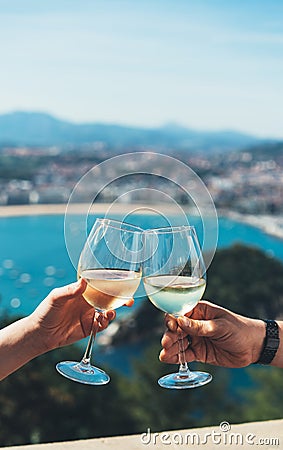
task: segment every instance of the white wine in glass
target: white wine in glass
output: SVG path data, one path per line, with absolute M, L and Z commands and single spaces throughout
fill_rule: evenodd
M 82 270 L 78 269 L 78 278 L 83 278 L 87 281 L 87 286 L 83 296 L 88 303 L 97 309 L 101 311 L 116 309 L 124 305 L 126 301 L 131 299 L 134 293 L 137 289 L 140 283 L 141 273 L 127 270 L 109 269 L 92 269 Z
M 206 280 L 203 278 L 198 279 L 197 277 L 169 275 L 159 275 L 150 277 L 144 279 L 144 283 L 147 294 L 151 301 L 157 308 L 174 315 L 177 316 L 183 315 L 194 308 L 205 291 L 206 285 Z
M 78 267 L 78 278 L 85 278 L 87 286 L 83 296 L 86 301 L 94 307 L 94 318 L 99 319 L 99 313 L 111 309 L 116 309 L 122 306 L 133 297 L 139 285 L 141 277 L 141 258 L 142 254 L 141 245 L 141 229 L 129 224 L 109 219 L 97 219 L 88 237 L 80 256 Z M 86 384 L 98 385 L 109 383 L 110 377 L 103 370 L 92 365 L 90 361 L 95 334 L 92 329 L 84 355 L 81 362 L 69 361 L 61 362 L 56 365 L 57 370 L 64 376 L 70 379 Z
M 202 297 L 206 287 L 206 272 L 202 254 L 194 227 L 190 226 L 181 226 L 147 230 L 143 234 L 144 256 L 143 267 L 143 280 L 146 293 L 151 302 L 159 309 L 178 317 L 192 310 Z M 180 336 L 179 343 L 179 360 L 180 364 L 178 372 L 166 375 L 158 380 L 160 386 L 171 389 L 183 389 L 201 386 L 212 380 L 210 373 L 195 371 L 190 371 L 184 356 L 184 347 L 183 340 Z

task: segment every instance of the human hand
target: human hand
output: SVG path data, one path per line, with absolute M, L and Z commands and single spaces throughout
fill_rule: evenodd
M 237 314 L 206 301 L 200 301 L 192 311 L 177 319 L 173 316 L 168 314 L 164 317 L 168 329 L 163 336 L 161 343 L 163 347 L 159 357 L 161 361 L 169 363 L 178 363 L 179 359 L 178 355 L 179 349 L 178 340 L 184 337 L 185 358 L 187 362 L 196 361 L 227 367 L 243 367 L 256 362 L 259 358 L 265 335 L 265 323 L 260 320 L 251 319 Z M 189 344 L 187 336 L 190 336 L 191 343 Z
M 83 295 L 87 285 L 85 279 L 81 279 L 76 282 L 60 288 L 55 288 L 39 305 L 29 317 L 33 322 L 34 329 L 37 329 L 38 339 L 37 345 L 40 353 L 59 347 L 73 343 L 89 335 L 93 326 L 94 332 L 103 331 L 116 316 L 115 311 L 111 310 L 99 314 L 94 317 L 95 309 L 85 301 Z M 125 306 L 132 306 L 133 300 L 129 300 Z

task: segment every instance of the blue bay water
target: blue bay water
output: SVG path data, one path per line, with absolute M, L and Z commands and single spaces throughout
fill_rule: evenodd
M 71 262 L 66 248 L 64 234 L 64 215 L 47 215 L 45 216 L 31 216 L 0 218 L 0 313 L 6 311 L 11 314 L 24 315 L 29 314 L 49 292 L 53 288 L 72 282 L 76 280 L 76 270 Z M 219 218 L 219 236 L 217 248 L 228 247 L 238 242 L 258 247 L 271 256 L 283 261 L 283 241 L 268 235 L 254 227 L 225 218 Z M 131 217 L 131 222 L 144 228 L 164 226 L 159 217 L 147 215 L 137 215 Z M 199 219 L 189 219 L 198 229 L 200 225 Z

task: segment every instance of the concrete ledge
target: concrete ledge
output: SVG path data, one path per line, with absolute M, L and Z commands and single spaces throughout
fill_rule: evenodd
M 245 423 L 243 424 L 231 425 L 227 422 L 223 422 L 219 425 L 209 427 L 193 429 L 168 431 L 153 432 L 149 429 L 138 435 L 118 436 L 114 437 L 90 439 L 75 441 L 40 444 L 7 447 L 7 450 L 133 450 L 150 448 L 159 449 L 167 448 L 205 449 L 209 450 L 224 449 L 246 449 L 258 447 L 265 449 L 283 449 L 283 419 L 270 421 Z

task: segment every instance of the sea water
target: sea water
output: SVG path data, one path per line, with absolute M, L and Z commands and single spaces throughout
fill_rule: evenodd
M 76 271 L 75 262 L 70 260 L 70 256 L 66 248 L 64 232 L 64 215 L 46 215 L 42 216 L 29 216 L 0 218 L 0 314 L 8 313 L 15 315 L 28 315 L 52 289 L 76 281 Z M 258 247 L 269 255 L 283 261 L 283 241 L 268 235 L 254 227 L 225 218 L 219 218 L 219 235 L 217 248 L 228 247 L 236 243 L 241 243 Z M 170 224 L 178 225 L 178 218 L 165 219 L 155 216 L 139 214 L 130 218 L 130 222 L 143 228 L 160 227 Z M 200 219 L 196 218 L 190 218 L 190 223 L 196 226 L 198 234 L 202 234 Z M 76 250 L 78 257 L 80 252 L 82 244 L 78 242 Z M 94 223 L 96 217 L 92 216 L 88 228 Z M 138 296 L 143 295 L 139 289 Z M 119 219 L 119 215 L 114 218 Z

